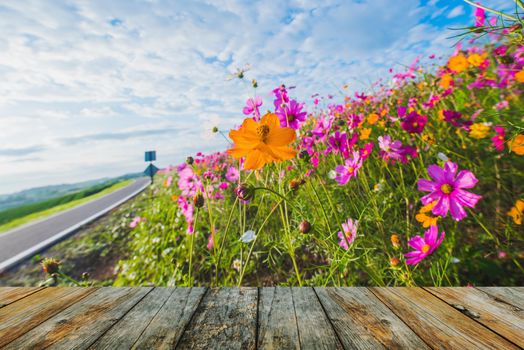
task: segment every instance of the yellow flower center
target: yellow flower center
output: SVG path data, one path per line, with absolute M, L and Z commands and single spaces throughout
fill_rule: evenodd
M 415 121 L 413 124 L 413 127 L 417 127 L 418 125 L 417 121 L 416 123 Z
M 427 253 L 430 249 L 430 246 L 428 244 L 424 244 L 421 249 L 421 250 L 423 253 Z
M 257 134 L 264 143 L 267 141 L 268 133 L 269 135 L 270 130 L 269 126 L 265 125 L 261 125 L 256 129 Z
M 445 194 L 449 194 L 451 193 L 453 189 L 452 189 L 451 185 L 447 184 L 445 184 L 441 186 L 441 191 Z
M 354 167 L 349 167 L 347 168 L 348 172 L 352 174 L 354 171 L 355 170 Z

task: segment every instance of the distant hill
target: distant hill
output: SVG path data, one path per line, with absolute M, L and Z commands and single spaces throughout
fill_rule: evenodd
M 59 197 L 77 192 L 83 189 L 103 184 L 109 181 L 117 181 L 140 177 L 143 173 L 136 173 L 132 174 L 128 174 L 114 178 L 105 178 L 69 184 L 63 184 L 46 186 L 33 188 L 10 194 L 0 195 L 0 211 L 7 209 L 44 201 L 53 198 Z

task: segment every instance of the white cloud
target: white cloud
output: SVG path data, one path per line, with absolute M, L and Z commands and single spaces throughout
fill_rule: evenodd
M 434 1 L 423 5 L 417 0 L 398 1 L 393 7 L 388 0 L 360 1 L 324 1 L 316 5 L 308 1 L 267 1 L 255 3 L 240 1 L 206 1 L 176 2 L 159 0 L 147 2 L 111 1 L 70 1 L 11 0 L 0 5 L 0 134 L 3 146 L 11 150 L 42 146 L 40 150 L 23 157 L 13 167 L 13 157 L 0 157 L 0 168 L 9 170 L 0 172 L 0 192 L 57 182 L 80 180 L 142 170 L 142 151 L 156 147 L 160 166 L 182 161 L 186 155 L 201 150 L 220 150 L 227 146 L 222 137 L 209 137 L 208 131 L 217 123 L 224 131 L 243 120 L 241 110 L 246 99 L 254 93 L 248 79 L 257 78 L 260 87 L 257 92 L 264 98 L 263 110 L 271 107 L 270 90 L 281 83 L 298 86 L 291 94 L 303 100 L 315 92 L 337 94 L 337 87 L 349 82 L 354 89 L 365 89 L 377 78 L 386 76 L 389 66 L 408 65 L 416 56 L 449 50 L 453 43 L 444 39 L 447 35 L 440 26 L 426 20 L 443 6 Z M 224 81 L 227 75 L 247 63 L 253 65 L 245 80 Z M 161 128 L 173 131 L 165 134 L 136 134 L 141 130 L 157 130 Z
M 455 7 L 447 14 L 447 18 L 454 18 L 459 16 L 465 13 L 464 8 L 462 5 L 460 5 Z

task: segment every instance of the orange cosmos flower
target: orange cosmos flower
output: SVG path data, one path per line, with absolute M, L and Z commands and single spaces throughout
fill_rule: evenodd
M 511 210 L 506 214 L 512 217 L 512 218 L 515 224 L 520 225 L 522 224 L 522 218 L 524 210 L 524 200 L 518 200 L 516 201 L 515 206 L 511 208 Z
M 509 144 L 509 148 L 515 153 L 519 155 L 524 155 L 524 135 L 522 134 L 518 134 Z
M 446 73 L 441 76 L 440 82 L 439 84 L 442 88 L 447 89 L 448 89 L 453 82 L 453 80 L 450 74 Z
M 360 132 L 360 140 L 365 140 L 369 139 L 370 134 L 372 130 L 370 129 L 372 128 L 362 128 Z
M 372 125 L 376 123 L 377 123 L 378 119 L 379 119 L 379 115 L 375 113 L 373 113 L 369 115 L 367 119 L 369 124 Z
M 448 68 L 456 73 L 460 73 L 466 69 L 468 68 L 468 61 L 464 55 L 463 54 L 459 54 L 450 58 L 448 62 Z
M 515 80 L 520 83 L 524 83 L 524 69 L 520 71 L 515 74 Z
M 250 118 L 246 118 L 241 126 L 239 130 L 231 130 L 229 136 L 234 142 L 234 147 L 226 151 L 236 159 L 246 157 L 244 168 L 253 170 L 262 168 L 266 164 L 291 159 L 296 155 L 297 151 L 287 146 L 296 139 L 296 134 L 294 129 L 286 127 L 281 127 L 278 116 L 272 113 L 268 113 L 262 117 L 261 122 L 257 122 Z

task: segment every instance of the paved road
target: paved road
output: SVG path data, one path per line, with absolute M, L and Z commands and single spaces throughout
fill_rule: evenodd
M 46 219 L 29 224 L 4 233 L 0 233 L 0 272 L 22 260 L 32 256 L 43 249 L 51 245 L 74 231 L 83 225 L 99 217 L 143 190 L 150 182 L 149 178 L 140 178 L 131 184 L 97 199 L 92 200 L 81 205 L 52 216 Z

